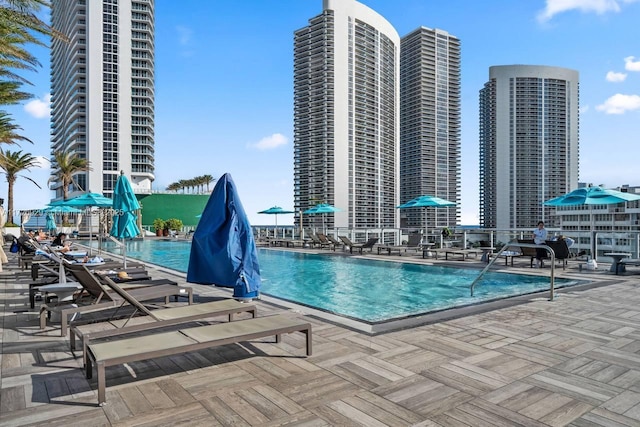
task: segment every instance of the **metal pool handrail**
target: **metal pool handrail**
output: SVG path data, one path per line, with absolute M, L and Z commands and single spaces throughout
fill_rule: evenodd
M 551 261 L 550 280 L 549 301 L 553 301 L 554 297 L 555 264 L 555 253 L 552 248 L 546 245 L 542 245 L 527 243 L 512 242 L 503 246 L 500 250 L 488 263 L 472 283 L 470 288 L 471 296 L 474 296 L 474 288 L 476 284 L 489 269 L 504 251 L 509 247 L 527 247 L 546 250 L 549 253 Z

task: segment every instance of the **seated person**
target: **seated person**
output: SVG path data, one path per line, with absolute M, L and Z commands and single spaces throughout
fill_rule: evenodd
M 66 233 L 60 232 L 52 242 L 51 245 L 52 246 L 57 247 L 55 246 L 63 247 L 67 236 Z
M 34 234 L 34 230 L 30 230 L 21 236 L 18 240 L 18 244 L 23 253 L 30 254 L 35 252 L 39 247 L 39 244 L 35 241 Z

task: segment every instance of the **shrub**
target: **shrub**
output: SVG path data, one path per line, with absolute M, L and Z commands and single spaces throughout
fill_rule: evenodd
M 153 224 L 154 230 L 161 230 L 165 228 L 166 224 L 166 223 L 163 219 L 159 218 L 155 218 L 157 219 L 154 219 Z
M 179 219 L 175 218 L 171 218 L 166 220 L 165 225 L 165 229 L 172 230 L 180 231 L 181 230 L 183 226 L 183 222 Z

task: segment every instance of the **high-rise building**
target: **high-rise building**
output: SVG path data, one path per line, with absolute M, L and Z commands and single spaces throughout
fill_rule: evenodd
M 399 93 L 400 39 L 394 28 L 379 14 L 354 0 L 323 0 L 323 13 L 309 20 L 309 25 L 296 31 L 294 37 L 294 206 L 297 211 L 303 211 L 321 202 L 332 204 L 342 211 L 322 216 L 303 215 L 303 226 L 324 224 L 331 227 L 370 228 L 397 227 L 399 220 L 397 205 L 399 201 Z
M 65 41 L 53 39 L 51 53 L 51 88 L 52 92 L 51 135 L 52 153 L 63 150 L 77 153 L 89 160 L 92 170 L 74 177 L 77 184 L 69 188 L 71 196 L 87 191 L 110 195 L 121 170 L 128 176 L 135 192 L 149 193 L 154 179 L 154 0 L 53 0 L 51 10 L 52 27 L 67 37 Z M 56 199 L 63 195 L 60 182 L 53 184 Z M 54 162 L 52 168 L 54 175 L 57 166 Z
M 487 228 L 507 229 L 520 228 L 533 228 L 540 219 L 553 227 L 557 218 L 551 213 L 554 209 L 543 205 L 544 201 L 564 194 L 577 187 L 579 174 L 578 166 L 579 144 L 579 76 L 577 71 L 558 67 L 521 65 L 490 67 L 489 80 L 480 91 L 479 135 L 480 149 L 480 225 Z
M 460 40 L 443 30 L 421 27 L 403 37 L 401 41 L 400 74 L 400 202 L 404 203 L 419 196 L 426 195 L 436 196 L 456 203 L 460 202 L 461 175 L 460 94 Z M 406 209 L 401 212 L 401 227 L 453 227 L 459 222 L 460 205 L 456 207 L 431 209 L 419 208 Z

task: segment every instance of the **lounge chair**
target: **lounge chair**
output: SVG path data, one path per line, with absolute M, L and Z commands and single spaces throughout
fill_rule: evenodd
M 76 350 L 76 336 L 82 343 L 82 351 L 84 363 L 86 363 L 86 349 L 91 339 L 96 339 L 124 335 L 130 333 L 156 329 L 174 325 L 184 324 L 195 321 L 217 316 L 228 315 L 228 320 L 233 321 L 234 314 L 248 312 L 255 318 L 257 314 L 257 306 L 253 303 L 247 303 L 229 299 L 176 307 L 150 309 L 132 296 L 117 284 L 107 277 L 104 277 L 108 284 L 118 295 L 135 309 L 140 316 L 133 322 L 131 316 L 123 319 L 108 320 L 103 322 L 94 322 L 87 324 L 75 324 L 71 326 L 69 337 L 71 351 Z
M 327 247 L 335 251 L 336 247 L 334 243 L 330 241 L 326 235 L 321 233 L 316 233 L 317 236 L 322 246 L 320 247 Z
M 537 250 L 536 248 L 528 247 L 520 247 L 520 251 L 521 251 L 523 257 L 529 257 L 530 259 L 530 267 L 533 268 L 533 264 L 535 259 L 537 259 Z M 519 243 L 530 244 L 534 244 L 534 243 L 533 239 L 518 239 L 517 242 Z
M 83 265 L 69 266 L 68 270 L 82 287 L 87 294 L 76 300 L 74 304 L 68 305 L 55 305 L 43 304 L 40 309 L 40 329 L 46 328 L 46 323 L 52 312 L 59 312 L 61 317 L 61 336 L 67 336 L 69 318 L 79 313 L 85 313 L 111 309 L 115 309 L 116 314 L 121 307 L 127 304 L 127 300 L 112 292 L 108 292 L 98 278 Z M 178 283 L 165 279 L 137 282 L 139 286 L 144 283 L 150 286 L 137 287 L 128 291 L 131 297 L 139 301 L 149 301 L 164 298 L 167 305 L 171 296 L 180 297 L 187 297 L 189 305 L 193 303 L 193 293 L 192 288 L 188 287 L 177 286 Z
M 311 240 L 310 244 L 314 247 L 318 246 L 321 248 L 325 247 L 329 247 L 331 245 L 329 241 L 328 240 L 322 241 L 319 237 L 317 233 L 313 234 L 310 234 L 310 238 Z
M 340 240 L 347 246 L 349 247 L 350 253 L 353 253 L 354 248 L 355 249 L 359 250 L 359 253 L 362 254 L 364 249 L 369 249 L 371 253 L 374 247 L 378 240 L 377 236 L 374 238 L 370 238 L 364 243 L 354 243 L 349 240 L 346 236 L 339 236 Z
M 103 405 L 106 401 L 106 367 L 160 357 L 191 352 L 223 345 L 242 342 L 275 335 L 277 343 L 281 342 L 281 335 L 287 333 L 300 332 L 306 335 L 306 355 L 312 355 L 312 327 L 310 323 L 304 320 L 284 315 L 276 315 L 183 329 L 175 331 L 157 333 L 129 338 L 91 344 L 87 345 L 87 362 L 85 367 L 86 377 L 91 378 L 93 374 L 93 365 L 95 364 L 97 373 L 98 393 L 98 404 Z
M 381 245 L 377 246 L 378 255 L 385 250 L 389 256 L 393 252 L 397 252 L 400 256 L 402 252 L 406 252 L 410 250 L 417 250 L 421 249 L 422 234 L 418 233 L 414 233 L 409 235 L 408 241 L 406 245 Z
M 327 240 L 333 244 L 334 246 L 334 251 L 339 245 L 343 251 L 345 245 L 342 241 L 336 240 L 333 236 L 329 235 L 326 235 Z
M 562 240 L 558 240 L 552 241 L 548 240 L 544 243 L 548 246 L 554 251 L 555 260 L 562 262 L 563 270 L 566 268 L 568 258 L 570 258 L 570 252 L 568 247 L 566 241 Z

